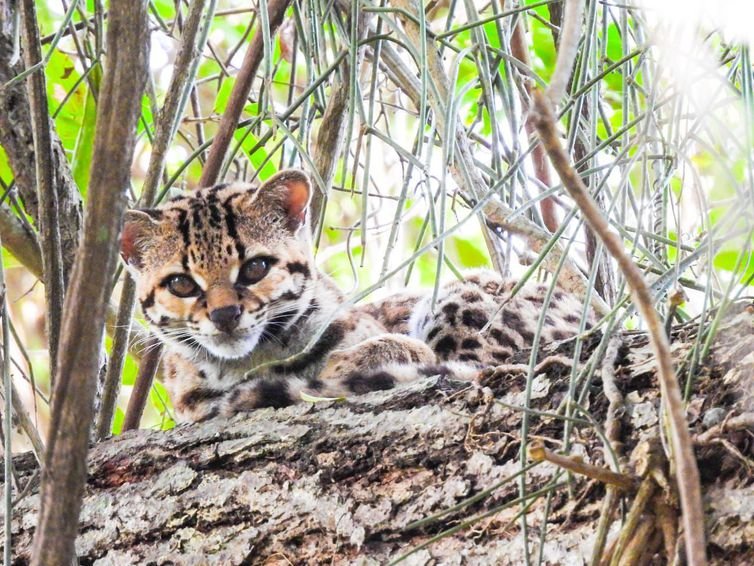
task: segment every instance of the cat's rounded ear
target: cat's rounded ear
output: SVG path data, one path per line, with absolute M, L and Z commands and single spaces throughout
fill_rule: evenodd
M 138 271 L 143 267 L 143 253 L 148 241 L 158 234 L 160 212 L 156 210 L 146 210 L 132 209 L 125 212 L 120 244 L 120 253 L 127 266 Z
M 291 230 L 297 230 L 305 221 L 307 208 L 309 204 L 311 195 L 311 183 L 307 174 L 300 170 L 294 169 L 287 169 L 274 175 L 259 188 L 259 197 L 266 200 L 273 197 L 278 206 L 282 206 L 284 215 L 288 220 L 288 225 Z

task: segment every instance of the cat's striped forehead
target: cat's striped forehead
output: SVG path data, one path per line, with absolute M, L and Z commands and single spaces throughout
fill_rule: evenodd
M 121 242 L 121 255 L 138 276 L 143 286 L 159 284 L 165 272 L 184 272 L 207 281 L 233 277 L 243 262 L 258 256 L 280 257 L 307 255 L 310 249 L 308 231 L 300 229 L 304 225 L 311 186 L 307 177 L 302 171 L 286 170 L 274 175 L 259 187 L 246 183 L 235 183 L 202 189 L 177 197 L 154 209 L 127 211 Z
M 194 263 L 213 263 L 225 257 L 235 254 L 238 259 L 245 259 L 247 251 L 239 234 L 239 230 L 254 222 L 264 210 L 255 210 L 255 204 L 258 188 L 250 184 L 235 183 L 230 185 L 219 185 L 197 191 L 191 194 L 177 197 L 167 202 L 159 211 L 163 221 L 168 220 L 179 235 L 187 253 L 187 259 Z M 260 237 L 264 237 L 264 231 L 255 231 Z

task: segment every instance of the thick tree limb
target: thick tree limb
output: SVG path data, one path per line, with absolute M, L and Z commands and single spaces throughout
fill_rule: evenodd
M 587 222 L 594 232 L 603 242 L 607 250 L 616 260 L 631 290 L 633 301 L 647 327 L 659 369 L 659 379 L 663 402 L 669 416 L 669 430 L 672 443 L 676 480 L 678 484 L 683 513 L 687 560 L 690 565 L 706 565 L 706 549 L 699 475 L 685 413 L 685 409 L 671 355 L 669 343 L 661 320 L 653 305 L 655 301 L 641 272 L 625 251 L 619 237 L 611 231 L 609 225 L 590 196 L 581 179 L 570 164 L 558 138 L 555 118 L 550 103 L 541 91 L 534 91 L 534 120 L 542 142 L 564 186 L 582 211 Z
M 92 162 L 86 226 L 82 243 L 77 255 L 65 309 L 58 362 L 59 373 L 54 392 L 50 431 L 42 479 L 38 528 L 34 544 L 33 565 L 69 565 L 74 555 L 74 542 L 86 473 L 87 445 L 91 420 L 108 292 L 117 257 L 118 236 L 126 203 L 126 194 L 134 145 L 136 121 L 140 112 L 142 95 L 147 74 L 148 32 L 147 1 L 112 0 L 110 4 L 107 44 L 108 59 L 102 86 L 95 133 L 95 147 Z
M 0 88 L 0 142 L 6 153 L 15 177 L 15 182 L 24 204 L 26 210 L 35 220 L 38 216 L 38 206 L 34 162 L 33 135 L 29 104 L 25 87 L 21 81 L 11 85 Z M 21 72 L 23 68 L 19 61 L 12 60 L 17 56 L 15 41 L 16 7 L 12 2 L 3 2 L 0 6 L 0 85 L 4 85 Z
M 248 564 L 385 564 L 425 544 L 409 564 L 453 563 L 476 564 L 522 564 L 525 548 L 515 517 L 524 509 L 532 530 L 528 542 L 536 555 L 545 513 L 548 519 L 542 552 L 548 564 L 588 562 L 594 545 L 606 488 L 575 475 L 570 489 L 546 489 L 566 477 L 558 467 L 545 462 L 525 471 L 528 493 L 541 492 L 525 509 L 518 502 L 519 435 L 527 377 L 515 370 L 485 383 L 493 396 L 465 384 L 433 379 L 336 403 L 302 404 L 282 410 L 268 409 L 164 432 L 139 430 L 106 441 L 93 448 L 77 546 L 82 562 L 106 564 L 189 563 Z M 754 557 L 754 530 L 750 529 L 751 471 L 719 443 L 699 448 L 708 513 L 706 517 L 714 564 L 749 564 Z M 754 372 L 752 314 L 741 304 L 721 323 L 714 346 L 697 375 L 691 403 L 702 412 L 713 409 L 736 414 L 752 406 L 750 375 Z M 625 402 L 621 414 L 621 438 L 628 453 L 642 454 L 646 439 L 659 444 L 662 422 L 653 352 L 644 333 L 621 334 L 621 351 L 611 366 Z M 580 417 L 574 425 L 569 456 L 581 455 L 585 463 L 640 476 L 646 467 L 640 456 L 617 470 L 598 429 L 605 422 L 608 404 L 596 374 L 581 404 L 597 426 Z M 542 438 L 553 452 L 562 446 L 563 422 L 556 412 L 569 387 L 570 369 L 555 364 L 538 375 L 530 408 L 531 439 Z M 39 498 L 33 491 L 18 503 L 13 520 L 15 564 L 27 564 Z M 698 321 L 672 331 L 672 349 L 675 360 L 682 360 L 693 350 Z M 749 419 L 746 430 L 723 433 L 748 459 L 754 454 L 746 433 L 753 428 Z M 15 460 L 23 483 L 35 473 L 33 458 Z M 608 547 L 614 547 L 622 521 L 618 516 L 608 533 Z M 651 504 L 639 518 L 658 532 Z M 599 339 L 585 343 L 585 356 L 594 353 Z M 624 495 L 624 505 L 631 507 L 637 492 Z M 695 432 L 704 432 L 703 418 L 695 419 Z M 530 353 L 519 352 L 515 361 L 525 361 Z M 653 562 L 668 558 L 662 548 Z M 668 500 L 671 513 L 677 513 L 671 496 Z

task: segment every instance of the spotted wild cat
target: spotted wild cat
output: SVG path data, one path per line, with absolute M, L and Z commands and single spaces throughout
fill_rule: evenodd
M 315 267 L 306 216 L 311 187 L 307 175 L 294 169 L 280 172 L 260 187 L 239 183 L 220 185 L 178 197 L 153 210 L 128 210 L 121 240 L 121 254 L 137 281 L 137 290 L 144 316 L 165 347 L 163 361 L 164 379 L 179 421 L 195 421 L 263 407 L 283 407 L 300 400 L 302 391 L 317 396 L 342 396 L 389 388 L 420 376 L 447 373 L 462 379 L 472 379 L 482 365 L 497 365 L 506 361 L 515 350 L 530 347 L 547 288 L 543 285 L 527 285 L 514 297 L 509 296 L 514 282 L 501 279 L 496 273 L 481 271 L 441 287 L 432 315 L 430 298 L 419 295 L 395 296 L 373 305 L 345 307 L 343 293 Z M 556 290 L 544 320 L 543 341 L 562 340 L 578 332 L 582 304 L 572 295 Z

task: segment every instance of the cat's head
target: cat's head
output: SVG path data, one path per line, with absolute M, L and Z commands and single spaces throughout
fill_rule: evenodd
M 305 173 L 288 169 L 276 175 L 259 187 L 246 184 L 219 185 L 176 198 L 156 209 L 127 211 L 121 241 L 121 255 L 137 282 L 137 292 L 144 315 L 159 338 L 188 355 L 236 359 L 247 355 L 262 341 L 269 339 L 301 309 L 302 297 L 315 273 L 305 219 L 312 185 Z

